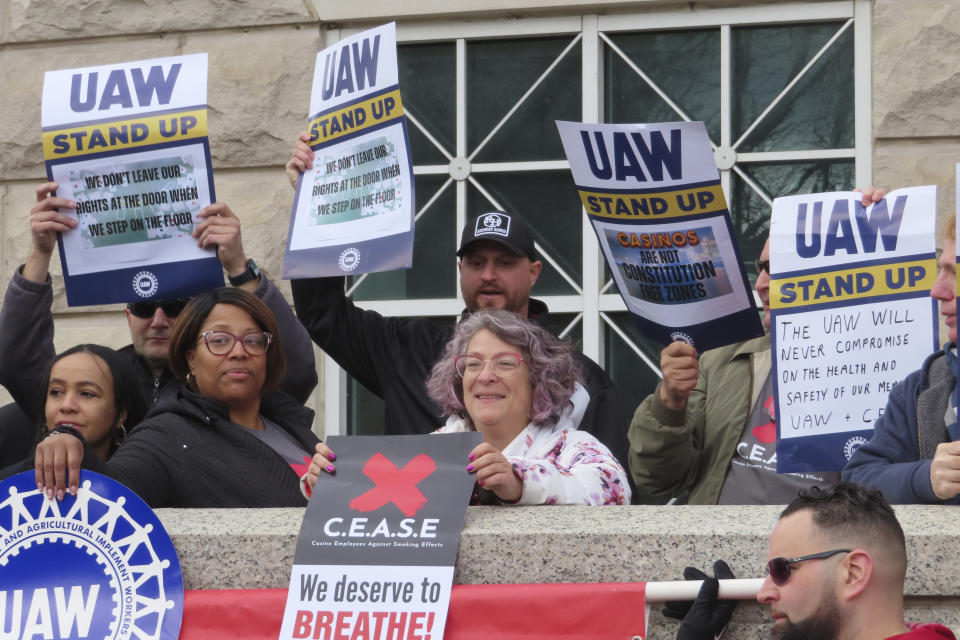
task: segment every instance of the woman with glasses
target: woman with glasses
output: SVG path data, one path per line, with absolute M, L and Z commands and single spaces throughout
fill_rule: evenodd
M 262 301 L 240 288 L 224 288 L 194 297 L 179 315 L 170 340 L 170 368 L 185 384 L 175 397 L 163 401 L 106 463 L 96 458 L 80 433 L 69 430 L 51 435 L 37 446 L 36 461 L 37 479 L 50 491 L 76 490 L 79 466 L 107 474 L 128 486 L 153 507 L 273 507 L 306 505 L 298 484 L 318 441 L 310 429 L 314 413 L 290 396 L 276 391 L 285 374 L 285 356 L 277 334 L 276 320 Z M 68 460 L 68 478 L 55 468 L 55 460 Z
M 465 463 L 467 472 L 476 475 L 475 502 L 487 504 L 630 504 L 630 492 L 624 470 L 605 446 L 588 433 L 575 429 L 590 399 L 582 384 L 570 344 L 555 338 L 545 330 L 508 311 L 477 311 L 459 324 L 442 357 L 434 366 L 427 383 L 428 392 L 450 417 L 437 434 L 477 430 L 483 434 L 483 442 L 474 449 Z M 321 473 L 334 471 L 327 450 L 323 444 L 311 464 L 306 480 L 311 487 Z

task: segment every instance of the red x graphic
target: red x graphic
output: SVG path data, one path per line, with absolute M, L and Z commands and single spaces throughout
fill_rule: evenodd
M 428 501 L 416 485 L 436 470 L 436 465 L 430 457 L 424 454 L 419 454 L 400 470 L 381 453 L 377 453 L 368 460 L 361 471 L 377 486 L 351 500 L 349 507 L 361 512 L 372 511 L 392 501 L 406 517 L 412 517 Z

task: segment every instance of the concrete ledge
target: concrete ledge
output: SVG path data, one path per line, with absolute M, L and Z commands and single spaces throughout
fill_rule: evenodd
M 782 507 L 469 507 L 455 569 L 455 583 L 566 582 L 609 582 L 675 580 L 687 565 L 708 568 L 717 557 L 725 559 L 738 577 L 762 577 L 768 537 Z M 158 510 L 158 514 L 179 551 L 186 589 L 242 588 L 286 588 L 303 509 L 272 509 L 268 510 Z M 956 541 L 960 535 L 960 508 L 929 506 L 899 506 L 896 511 L 906 533 L 910 566 L 905 589 L 908 622 L 939 622 L 960 629 L 960 557 L 956 552 Z M 749 603 L 740 605 L 728 638 L 763 638 L 768 615 L 765 607 Z M 675 624 L 664 620 L 657 609 L 651 616 L 651 640 L 675 636 Z

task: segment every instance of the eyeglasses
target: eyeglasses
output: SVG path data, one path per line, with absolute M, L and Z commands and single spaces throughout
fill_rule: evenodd
M 762 272 L 766 271 L 769 276 L 770 270 L 770 261 L 768 258 L 767 260 L 755 259 L 755 264 L 758 276 Z
M 128 303 L 127 308 L 133 316 L 143 319 L 148 319 L 153 317 L 156 312 L 157 308 L 162 309 L 165 315 L 171 318 L 178 316 L 182 311 L 191 298 L 179 298 L 170 300 L 158 301 L 149 301 Z
M 215 355 L 225 355 L 231 352 L 235 344 L 239 341 L 243 349 L 248 355 L 257 356 L 265 354 L 272 340 L 272 334 L 265 331 L 254 331 L 238 336 L 225 331 L 216 331 L 212 330 L 204 332 L 201 336 L 209 351 Z
M 489 363 L 494 374 L 501 377 L 506 377 L 511 375 L 516 372 L 523 360 L 520 354 L 507 352 L 494 355 L 491 359 L 486 360 L 475 356 L 467 355 L 458 356 L 455 361 L 456 370 L 459 376 L 463 378 L 466 374 L 475 375 L 479 375 L 487 363 Z
M 781 557 L 774 558 L 769 561 L 766 568 L 766 574 L 768 574 L 775 585 L 781 586 L 787 582 L 791 576 L 792 570 L 791 565 L 796 563 L 818 559 L 824 559 L 842 553 L 849 553 L 851 549 L 837 549 L 789 559 Z

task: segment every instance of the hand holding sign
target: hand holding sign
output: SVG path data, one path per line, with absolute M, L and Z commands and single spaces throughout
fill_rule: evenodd
M 482 443 L 473 449 L 469 457 L 472 462 L 467 467 L 467 472 L 476 473 L 477 483 L 482 487 L 494 492 L 501 501 L 508 502 L 515 502 L 522 496 L 523 484 L 519 477 L 515 474 L 511 463 L 501 452 L 488 443 Z
M 326 473 L 333 474 L 336 469 L 332 461 L 336 459 L 336 455 L 324 442 L 318 442 L 315 448 L 316 452 L 312 458 L 306 476 L 306 485 L 308 495 L 312 495 L 313 490 L 317 481 L 322 473 Z
M 77 221 L 59 212 L 59 208 L 76 209 L 76 201 L 53 196 L 59 186 L 57 182 L 47 182 L 36 188 L 36 205 L 31 209 L 30 220 L 32 239 L 32 250 L 25 265 L 23 274 L 29 281 L 42 282 L 46 280 L 50 260 L 57 241 L 57 233 L 64 233 L 76 227 Z
M 699 364 L 697 351 L 694 347 L 682 342 L 671 342 L 661 353 L 661 368 L 663 379 L 658 391 L 661 402 L 672 409 L 681 410 L 685 408 L 690 394 L 696 386 L 699 375 Z
M 218 256 L 227 274 L 231 276 L 237 276 L 245 271 L 247 264 L 247 258 L 243 249 L 240 225 L 239 219 L 224 202 L 216 202 L 202 209 L 196 216 L 202 220 L 192 232 L 193 237 L 198 239 L 197 246 L 205 249 L 213 246 L 217 246 Z M 254 279 L 254 285 L 258 284 L 259 280 Z
M 309 133 L 305 131 L 299 135 L 290 159 L 285 166 L 286 171 L 292 187 L 296 190 L 299 179 L 301 173 L 313 168 L 313 161 L 314 155 L 309 146 L 311 138 Z

